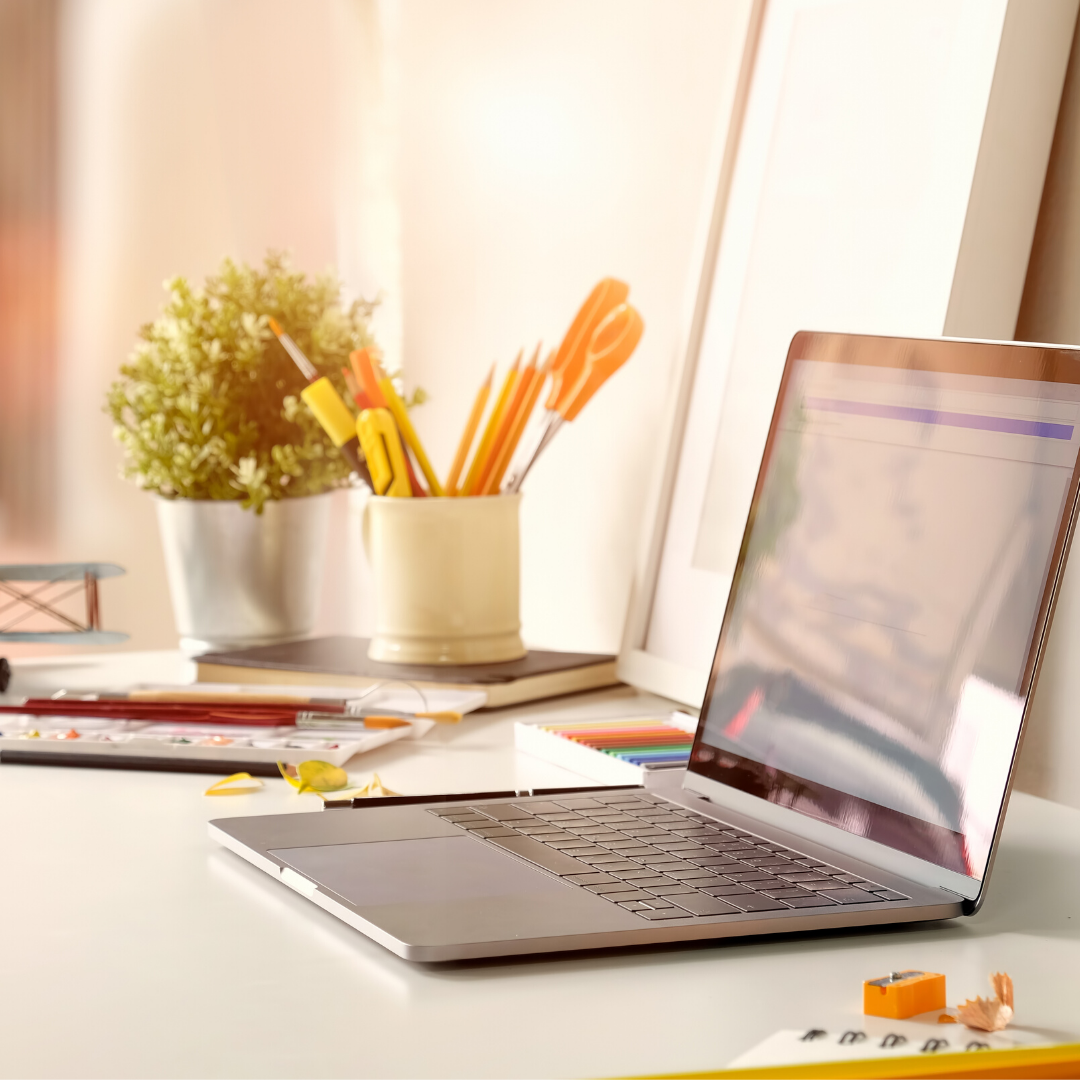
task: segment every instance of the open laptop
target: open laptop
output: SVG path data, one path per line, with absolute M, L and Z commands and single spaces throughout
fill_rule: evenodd
M 1080 434 L 1080 350 L 1028 345 L 799 333 L 790 348 L 687 771 L 680 787 L 347 802 L 318 814 L 221 819 L 210 823 L 213 838 L 402 957 L 433 961 L 950 918 L 977 911 L 985 896 L 1014 766 L 1065 562 L 1077 505 Z

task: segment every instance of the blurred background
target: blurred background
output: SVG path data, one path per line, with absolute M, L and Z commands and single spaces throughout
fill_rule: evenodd
M 661 421 L 683 323 L 697 280 L 693 246 L 707 220 L 750 0 L 91 0 L 0 0 L 0 561 L 101 560 L 123 564 L 128 575 L 103 586 L 104 625 L 130 633 L 129 649 L 172 648 L 177 642 L 151 499 L 119 475 L 121 456 L 102 408 L 106 387 L 165 298 L 161 282 L 178 273 L 197 283 L 227 255 L 259 264 L 268 249 L 284 249 L 309 274 L 336 268 L 348 294 L 381 299 L 374 327 L 389 364 L 431 396 L 414 418 L 438 471 L 445 473 L 475 390 L 493 361 L 503 370 L 521 348 L 557 345 L 587 290 L 605 274 L 628 281 L 647 330 L 637 354 L 582 419 L 563 433 L 530 477 L 523 508 L 523 633 L 530 646 L 615 652 L 619 646 L 651 472 L 664 443 Z M 1016 336 L 1028 340 L 1080 343 L 1080 77 L 1073 46 Z M 1080 762 L 1071 704 L 1080 688 L 1069 657 L 1080 632 L 1080 594 L 1066 591 L 1025 757 L 1028 790 L 1080 803 L 1072 778 L 1051 765 L 1064 754 Z M 370 631 L 371 609 L 355 504 L 339 492 L 319 633 Z
M 105 625 L 131 633 L 130 648 L 174 647 L 176 641 L 151 499 L 118 475 L 121 457 L 102 409 L 106 387 L 165 298 L 161 282 L 178 273 L 197 283 L 227 255 L 259 264 L 268 248 L 284 249 L 309 274 L 336 267 L 348 294 L 382 298 L 374 325 L 389 363 L 431 396 L 414 418 L 438 470 L 445 474 L 477 387 L 495 360 L 503 371 L 522 347 L 556 346 L 593 283 L 608 274 L 627 281 L 648 329 L 635 359 L 583 418 L 561 436 L 530 479 L 523 513 L 523 619 L 529 644 L 617 652 L 650 468 L 660 445 L 660 412 L 690 272 L 691 246 L 707 196 L 706 173 L 726 87 L 741 54 L 746 3 L 534 0 L 508 5 L 485 0 L 0 0 L 0 100 L 3 173 L 0 192 L 0 559 L 95 559 L 119 562 L 129 573 L 102 590 Z M 341 494 L 319 632 L 365 632 L 371 621 L 355 523 Z

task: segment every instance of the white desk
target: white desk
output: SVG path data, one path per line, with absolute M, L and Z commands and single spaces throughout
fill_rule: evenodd
M 946 972 L 950 1004 L 986 991 L 989 971 L 1008 970 L 1017 982 L 1017 1022 L 1063 1040 L 1080 1034 L 1080 812 L 1023 795 L 1014 796 L 988 902 L 977 918 L 909 929 L 449 966 L 418 966 L 400 960 L 207 839 L 205 821 L 227 815 L 317 811 L 320 803 L 273 780 L 256 796 L 204 799 L 207 777 L 4 765 L 0 770 L 0 915 L 5 949 L 0 994 L 0 1074 L 115 1076 L 608 1076 L 718 1068 L 780 1027 L 848 1027 L 860 1022 L 861 980 L 905 966 Z M 467 718 L 457 729 L 438 729 L 419 744 L 387 746 L 352 762 L 353 779 L 362 780 L 375 768 L 389 786 L 409 793 L 575 783 L 574 775 L 514 753 L 509 717 L 522 712 L 603 715 L 652 712 L 658 701 L 622 690 Z M 17 668 L 15 694 L 37 689 L 179 677 L 184 665 L 172 654 L 127 654 L 99 662 Z

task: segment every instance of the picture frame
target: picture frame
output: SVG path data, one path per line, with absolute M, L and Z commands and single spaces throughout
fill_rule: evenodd
M 845 0 L 753 0 L 731 117 L 722 118 L 692 268 L 681 337 L 662 429 L 668 437 L 652 481 L 618 667 L 622 681 L 696 708 L 703 697 L 788 344 L 799 329 L 1010 340 L 1014 333 L 1078 8 L 1077 0 L 950 0 L 926 3 L 886 0 L 869 6 Z

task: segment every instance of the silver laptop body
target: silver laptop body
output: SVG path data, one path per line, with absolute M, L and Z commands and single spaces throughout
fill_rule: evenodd
M 223 819 L 209 823 L 214 839 L 405 959 L 436 961 L 941 919 L 977 912 L 985 893 L 1076 514 L 1080 439 L 1080 351 L 1048 346 L 799 333 L 791 343 L 689 763 L 680 787 L 578 790 L 327 803 L 324 813 Z

